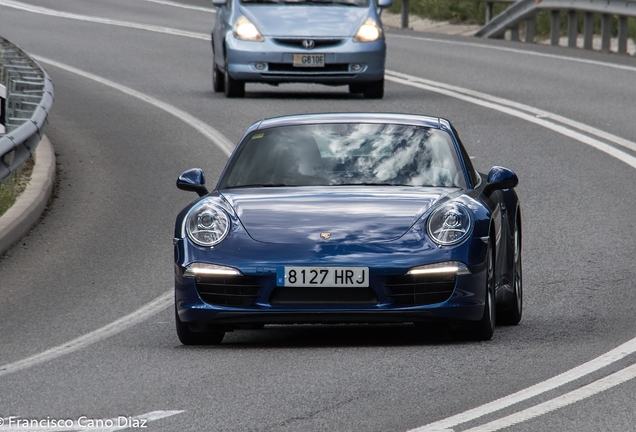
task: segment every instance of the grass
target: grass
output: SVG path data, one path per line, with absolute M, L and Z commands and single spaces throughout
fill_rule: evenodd
M 486 2 L 481 2 L 469 0 L 410 0 L 410 14 L 437 21 L 448 21 L 452 23 L 476 24 L 485 25 Z M 536 19 L 536 34 L 540 37 L 548 37 L 550 33 L 550 11 L 545 10 L 538 12 Z M 636 40 L 636 18 L 628 18 L 628 37 Z M 560 35 L 567 35 L 567 10 L 562 10 Z M 397 14 L 401 13 L 402 5 L 402 0 L 393 0 L 393 4 L 389 11 Z M 507 8 L 509 4 L 494 3 L 493 18 Z M 600 34 L 601 24 L 601 14 L 595 14 L 594 34 Z M 614 16 L 612 22 L 612 36 L 616 37 L 618 32 L 618 23 L 617 16 Z M 584 15 L 581 11 L 578 15 L 578 22 L 579 34 L 583 34 L 583 23 Z
M 33 159 L 29 158 L 14 174 L 0 181 L 0 216 L 2 216 L 15 202 L 18 197 L 26 188 L 29 182 L 33 168 Z

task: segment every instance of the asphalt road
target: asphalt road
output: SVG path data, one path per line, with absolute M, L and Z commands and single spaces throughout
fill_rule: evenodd
M 526 389 L 601 356 L 635 337 L 636 247 L 633 227 L 636 169 L 623 161 L 635 154 L 605 138 L 600 141 L 624 152 L 616 158 L 583 142 L 598 138 L 588 131 L 581 137 L 545 126 L 545 115 L 523 116 L 442 93 L 438 87 L 422 88 L 387 80 L 385 99 L 376 102 L 349 96 L 344 87 L 248 85 L 246 99 L 228 100 L 211 90 L 211 50 L 207 40 L 115 25 L 122 21 L 174 28 L 204 35 L 212 28 L 214 13 L 144 0 L 29 0 L 22 3 L 80 15 L 111 19 L 107 24 L 21 10 L 0 3 L 0 34 L 40 59 L 54 81 L 56 97 L 47 132 L 56 150 L 59 174 L 56 195 L 41 223 L 0 261 L 0 419 L 16 416 L 26 419 L 110 419 L 156 412 L 147 429 L 166 431 L 406 431 L 481 407 L 481 416 L 449 427 L 458 432 L 512 415 L 511 431 L 562 430 L 582 431 L 631 430 L 636 421 L 633 396 L 636 384 L 625 375 L 636 362 L 634 348 L 562 385 L 541 391 L 493 413 L 482 406 Z M 298 112 L 379 111 L 425 113 L 448 118 L 456 126 L 478 169 L 485 171 L 493 165 L 505 165 L 519 174 L 524 226 L 524 321 L 517 327 L 498 327 L 494 339 L 486 343 L 426 339 L 409 326 L 269 326 L 262 330 L 235 330 L 217 347 L 183 347 L 177 339 L 170 307 L 109 337 L 96 336 L 78 350 L 3 374 L 2 365 L 12 367 L 25 359 L 97 330 L 143 307 L 172 289 L 172 232 L 175 214 L 195 196 L 176 190 L 174 180 L 183 170 L 200 165 L 213 185 L 228 156 L 218 145 L 173 114 L 178 109 L 191 114 L 236 143 L 248 126 L 261 118 Z M 388 70 L 489 95 L 522 104 L 562 116 L 632 142 L 636 140 L 634 116 L 636 61 L 632 58 L 560 48 L 406 32 L 388 32 Z M 68 69 L 68 65 L 174 106 L 171 113 Z M 627 381 L 544 414 L 539 405 L 575 399 L 582 389 L 598 388 L 614 376 Z M 180 0 L 180 4 L 208 8 L 208 0 Z M 531 407 L 544 415 L 515 417 Z

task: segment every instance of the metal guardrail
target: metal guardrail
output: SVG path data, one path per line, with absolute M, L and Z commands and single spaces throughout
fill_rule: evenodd
M 34 153 L 44 133 L 44 129 L 48 123 L 47 118 L 53 103 L 53 84 L 45 70 L 34 60 L 18 47 L 5 39 L 0 37 L 0 180 L 6 178 Z
M 583 48 L 588 49 L 593 49 L 594 27 L 594 14 L 601 14 L 601 50 L 609 53 L 612 39 L 611 32 L 614 18 L 618 20 L 618 42 L 617 53 L 622 54 L 627 54 L 628 26 L 628 17 L 636 17 L 636 0 L 472 0 L 486 3 L 486 10 L 485 25 L 474 35 L 479 37 L 492 38 L 502 38 L 509 29 L 511 33 L 511 40 L 520 42 L 520 24 L 525 21 L 525 42 L 534 42 L 536 30 L 536 13 L 541 10 L 551 10 L 551 20 L 550 41 L 551 45 L 559 45 L 560 39 L 560 28 L 561 10 L 568 10 L 568 47 L 576 47 L 578 38 L 578 11 L 584 12 Z M 409 22 L 409 0 L 402 0 L 401 21 L 401 28 L 408 28 Z M 514 3 L 493 19 L 494 3 Z
M 568 47 L 577 47 L 578 31 L 578 12 L 584 12 L 583 47 L 587 49 L 593 49 L 594 14 L 601 14 L 601 50 L 610 51 L 612 22 L 615 16 L 618 20 L 618 54 L 627 54 L 628 24 L 628 17 L 636 17 L 636 1 L 632 0 L 519 0 L 490 21 L 475 34 L 479 37 L 492 38 L 502 38 L 507 30 L 511 30 L 511 40 L 519 41 L 519 24 L 525 21 L 526 25 L 525 42 L 534 42 L 536 13 L 540 10 L 551 10 L 551 22 L 550 41 L 552 45 L 559 45 L 560 33 L 561 10 L 567 10 L 568 28 Z

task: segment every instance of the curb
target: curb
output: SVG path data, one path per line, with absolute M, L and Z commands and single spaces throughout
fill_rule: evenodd
M 43 213 L 52 194 L 56 169 L 54 150 L 48 138 L 44 136 L 41 140 L 35 152 L 35 163 L 31 179 L 25 190 L 18 198 L 15 203 L 0 219 L 0 257 L 31 230 L 38 221 Z

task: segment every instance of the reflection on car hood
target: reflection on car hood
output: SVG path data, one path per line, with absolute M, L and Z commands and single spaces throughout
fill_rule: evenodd
M 288 244 L 310 244 L 321 242 L 369 243 L 395 240 L 405 234 L 408 230 L 437 199 L 449 192 L 449 188 L 421 188 L 381 186 L 331 186 L 329 187 L 315 187 L 239 189 L 232 189 L 221 191 L 235 211 L 250 236 L 255 240 L 262 242 Z M 330 233 L 330 237 L 327 241 L 321 238 L 321 233 Z
M 359 28 L 368 16 L 368 9 L 364 7 L 342 6 L 329 6 L 261 5 L 243 6 L 242 9 L 245 14 L 257 27 L 263 36 L 276 37 L 353 37 Z

